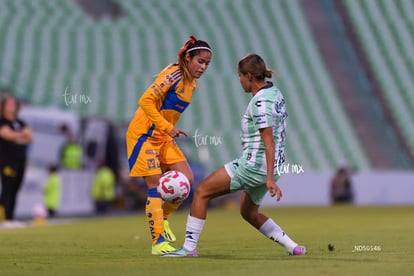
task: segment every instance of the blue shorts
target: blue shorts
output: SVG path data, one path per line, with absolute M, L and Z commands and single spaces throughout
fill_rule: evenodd
M 240 190 L 245 191 L 249 195 L 251 199 L 256 205 L 260 205 L 260 204 L 268 190 L 266 185 L 267 177 L 265 174 L 260 174 L 248 168 L 243 160 L 239 159 L 236 159 L 224 165 L 227 172 L 231 179 L 230 186 L 230 191 L 233 192 Z M 279 179 L 279 175 L 275 175 L 275 182 Z

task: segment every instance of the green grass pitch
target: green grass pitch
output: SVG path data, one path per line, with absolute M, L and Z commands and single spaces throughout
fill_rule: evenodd
M 206 224 L 199 243 L 199 257 L 182 259 L 172 258 L 163 258 L 151 255 L 149 231 L 143 214 L 75 220 L 69 223 L 6 230 L 0 229 L 0 275 L 171 275 L 300 275 L 414 275 L 414 206 L 400 207 L 367 207 L 335 206 L 333 207 L 281 207 L 261 210 L 272 218 L 294 239 L 308 248 L 308 254 L 304 256 L 288 256 L 283 248 L 269 240 L 241 219 L 237 209 L 229 210 L 210 210 Z M 177 247 L 183 243 L 187 210 L 176 211 L 169 221 L 178 238 Z M 335 247 L 332 251 L 328 250 L 329 243 Z

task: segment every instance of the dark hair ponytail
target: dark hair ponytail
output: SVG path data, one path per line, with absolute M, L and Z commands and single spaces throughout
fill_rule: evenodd
M 243 74 L 245 74 L 249 72 L 256 80 L 265 80 L 265 78 L 271 78 L 273 75 L 273 71 L 269 69 L 268 70 L 264 61 L 259 55 L 255 54 L 248 54 L 239 61 L 238 66 L 238 71 Z

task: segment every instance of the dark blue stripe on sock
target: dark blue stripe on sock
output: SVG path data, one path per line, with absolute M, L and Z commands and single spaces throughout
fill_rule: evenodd
M 148 189 L 148 197 L 158 198 L 160 197 L 157 191 L 157 188 L 150 188 L 152 189 Z
M 161 235 L 160 235 L 156 243 L 157 244 L 158 244 L 165 241 L 165 238 Z

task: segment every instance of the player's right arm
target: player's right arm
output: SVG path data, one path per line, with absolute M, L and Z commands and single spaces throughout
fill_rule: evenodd
M 162 88 L 155 83 L 149 88 L 147 90 L 141 98 L 139 102 L 139 105 L 150 120 L 154 123 L 155 127 L 168 133 L 172 138 L 176 138 L 180 135 L 188 136 L 188 134 L 182 130 L 176 127 L 170 123 L 161 115 L 156 106 L 156 102 L 160 100 L 165 93 L 160 89 Z
M 151 86 L 147 89 L 141 97 L 138 103 L 140 107 L 144 112 L 148 118 L 152 121 L 157 129 L 170 133 L 174 126 L 163 117 L 159 111 L 160 107 L 159 105 L 165 97 L 165 96 L 172 83 L 169 81 L 168 76 L 162 75 L 158 76 Z

